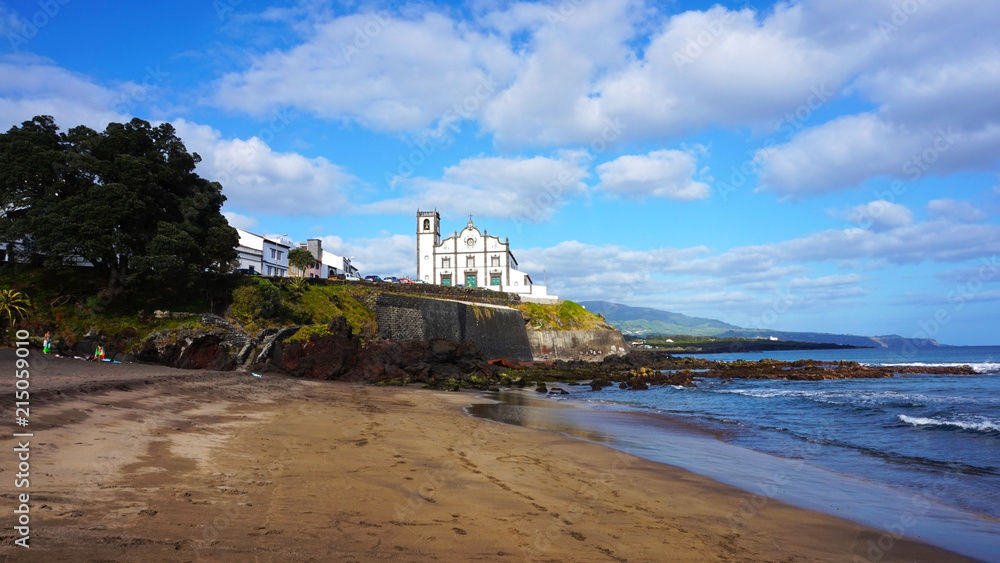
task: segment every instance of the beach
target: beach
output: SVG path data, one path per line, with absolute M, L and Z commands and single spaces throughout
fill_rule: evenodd
M 13 524 L 4 525 L 2 555 L 17 561 L 133 560 L 138 561 L 299 561 L 443 560 L 524 561 L 966 561 L 958 555 L 839 518 L 782 504 L 671 466 L 660 464 L 558 433 L 491 422 L 466 415 L 462 407 L 488 401 L 471 392 L 447 393 L 416 388 L 378 387 L 237 372 L 188 371 L 148 365 L 97 363 L 47 357 L 32 351 L 30 426 L 16 430 L 35 434 L 30 438 L 3 437 L 3 510 L 9 523 L 23 493 L 30 494 L 30 549 L 13 546 Z M 14 488 L 17 441 L 30 441 L 30 487 Z M 14 379 L 5 377 L 0 395 L 8 412 L 13 410 Z M 13 351 L 0 351 L 0 365 L 13 366 Z

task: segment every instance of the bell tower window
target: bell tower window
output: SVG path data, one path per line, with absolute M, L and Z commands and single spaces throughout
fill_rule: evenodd
M 430 229 L 430 220 L 428 219 L 424 219 L 423 222 L 423 230 L 425 231 L 429 231 Z

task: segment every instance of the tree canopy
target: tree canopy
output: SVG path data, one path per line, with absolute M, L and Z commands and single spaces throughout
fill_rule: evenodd
M 288 253 L 288 258 L 289 264 L 297 268 L 301 276 L 304 276 L 307 270 L 317 264 L 317 261 L 310 251 L 304 248 L 293 248 Z
M 12 250 L 52 265 L 82 258 L 113 280 L 139 283 L 149 281 L 177 287 L 195 282 L 206 272 L 232 270 L 239 238 L 220 211 L 225 198 L 220 184 L 200 177 L 194 170 L 201 157 L 188 152 L 170 123 L 156 126 L 137 118 L 127 123 L 110 123 L 102 133 L 80 125 L 62 134 L 51 116 L 38 116 L 0 135 L 0 238 Z

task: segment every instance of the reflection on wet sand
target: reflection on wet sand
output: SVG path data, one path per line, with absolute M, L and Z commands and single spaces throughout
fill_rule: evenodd
M 548 400 L 531 395 L 531 391 L 505 390 L 497 393 L 487 393 L 482 397 L 498 401 L 493 404 L 477 404 L 466 406 L 466 412 L 470 415 L 503 423 L 559 432 L 575 437 L 591 441 L 609 443 L 614 441 L 611 436 L 588 425 L 585 420 L 587 409 L 562 404 L 553 400 Z

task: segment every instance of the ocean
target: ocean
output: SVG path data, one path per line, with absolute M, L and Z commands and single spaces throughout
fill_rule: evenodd
M 774 358 L 859 361 L 866 364 L 971 365 L 977 375 L 908 375 L 882 379 L 811 381 L 699 379 L 695 388 L 659 386 L 646 391 L 631 391 L 610 387 L 596 393 L 582 386 L 566 387 L 572 394 L 538 400 L 524 392 L 501 392 L 498 406 L 482 407 L 475 414 L 504 422 L 536 426 L 603 443 L 652 460 L 675 465 L 746 490 L 759 503 L 772 498 L 847 518 L 896 534 L 902 534 L 988 561 L 1000 561 L 1000 347 L 944 347 L 911 351 L 873 349 L 694 355 L 719 360 Z M 748 511 L 734 509 L 733 522 L 735 527 Z

